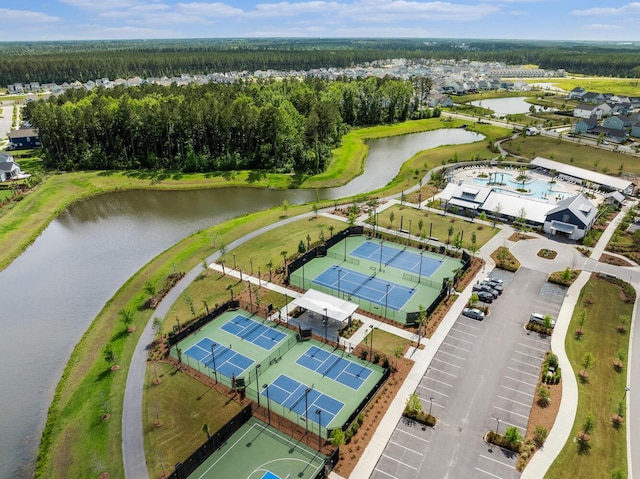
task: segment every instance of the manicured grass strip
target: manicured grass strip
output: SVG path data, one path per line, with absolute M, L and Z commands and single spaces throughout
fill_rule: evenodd
M 373 333 L 373 350 L 389 358 L 390 364 L 395 366 L 395 357 L 396 349 L 399 348 L 403 352 L 407 346 L 411 344 L 411 341 L 402 337 L 390 333 L 381 329 L 375 329 Z M 365 345 L 368 347 L 370 344 L 372 334 L 369 332 L 362 341 L 361 345 Z
M 143 416 L 145 435 L 145 448 L 150 478 L 160 477 L 164 471 L 172 471 L 176 463 L 184 461 L 208 438 L 202 427 L 206 424 L 212 435 L 243 409 L 239 403 L 196 380 L 165 363 L 154 363 L 147 370 L 145 398 L 143 406 Z M 162 382 L 157 385 L 153 385 L 156 375 Z M 159 419 L 162 423 L 161 427 L 155 426 Z
M 611 477 L 611 470 L 620 469 L 626 473 L 627 467 L 625 425 L 617 429 L 612 425 L 611 414 L 617 411 L 619 402 L 625 397 L 626 375 L 626 362 L 622 372 L 617 372 L 612 365 L 620 349 L 628 352 L 629 338 L 628 334 L 620 334 L 617 330 L 620 316 L 631 316 L 633 305 L 620 300 L 620 288 L 602 279 L 592 277 L 582 291 L 571 321 L 565 343 L 566 350 L 574 371 L 563 371 L 563 374 L 574 374 L 583 369 L 582 362 L 586 352 L 592 353 L 595 359 L 594 364 L 588 368 L 589 378 L 587 383 L 578 380 L 579 399 L 576 417 L 570 438 L 545 477 L 549 479 Z M 578 445 L 574 440 L 581 430 L 588 413 L 595 415 L 596 423 L 590 439 L 588 452 L 581 454 Z M 583 327 L 584 335 L 580 341 L 573 334 L 579 327 L 579 319 L 583 310 L 587 311 L 587 319 Z M 593 304 L 585 304 L 586 298 L 593 298 Z

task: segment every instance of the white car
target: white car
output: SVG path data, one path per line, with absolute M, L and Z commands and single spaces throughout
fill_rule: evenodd
M 462 312 L 463 315 L 477 320 L 483 320 L 485 316 L 484 312 L 476 308 L 464 308 Z

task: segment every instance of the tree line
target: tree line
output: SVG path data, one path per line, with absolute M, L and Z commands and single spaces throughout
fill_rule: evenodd
M 115 78 L 176 76 L 183 73 L 198 74 L 235 71 L 276 70 L 304 70 L 333 67 L 343 68 L 389 58 L 424 59 L 465 59 L 483 61 L 500 61 L 509 64 L 536 64 L 545 69 L 565 69 L 574 73 L 626 77 L 640 77 L 640 60 L 637 54 L 638 45 L 614 43 L 486 40 L 363 39 L 213 39 L 193 40 L 182 40 L 51 42 L 17 42 L 0 44 L 0 86 L 20 82 L 58 83 L 93 80 L 104 77 Z
M 440 113 L 422 109 L 414 93 L 414 84 L 410 81 L 385 78 L 369 78 L 365 80 L 328 82 L 322 80 L 242 81 L 231 84 L 209 84 L 163 87 L 150 84 L 135 88 L 94 89 L 91 93 L 82 89 L 70 90 L 58 97 L 27 103 L 24 115 L 39 132 L 44 166 L 60 170 L 164 168 L 188 172 L 245 169 L 257 169 L 277 172 L 316 173 L 325 169 L 331 153 L 349 127 L 390 123 Z

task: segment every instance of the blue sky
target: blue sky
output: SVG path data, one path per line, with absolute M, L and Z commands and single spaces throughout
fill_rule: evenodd
M 28 2 L 2 2 L 0 16 L 5 22 L 5 28 L 0 29 L 0 41 L 17 41 L 97 39 L 267 37 L 416 37 L 439 38 L 478 38 L 640 41 L 640 2 L 580 0 L 449 0 L 441 1 L 419 0 L 233 0 L 215 2 L 180 0 L 32 0 Z

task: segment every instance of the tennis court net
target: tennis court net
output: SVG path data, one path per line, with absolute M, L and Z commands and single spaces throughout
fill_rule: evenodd
M 390 264 L 402 254 L 406 249 L 406 247 L 401 250 L 398 251 L 389 261 L 385 263 L 385 265 L 389 265 Z
M 337 357 L 329 367 L 325 369 L 325 370 L 323 373 L 323 377 L 327 375 L 341 360 L 342 358 L 339 356 L 337 356 Z
M 352 299 L 350 298 L 355 295 L 358 291 L 364 287 L 367 282 L 371 280 L 376 276 L 377 272 L 376 270 L 372 275 L 368 277 L 359 285 L 353 290 L 349 293 L 348 301 Z

